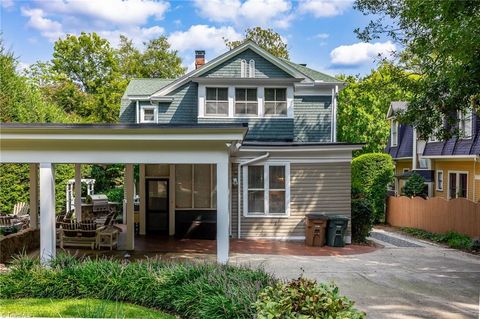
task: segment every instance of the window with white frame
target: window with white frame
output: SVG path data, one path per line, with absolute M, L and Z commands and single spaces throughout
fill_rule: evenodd
M 206 92 L 205 113 L 206 115 L 221 116 L 228 116 L 228 88 L 206 88 Z
M 449 171 L 448 182 L 448 197 L 449 199 L 454 198 L 467 198 L 468 190 L 468 173 L 466 172 L 453 172 Z
M 216 180 L 215 165 L 205 164 L 179 164 L 175 166 L 175 207 L 178 209 L 212 209 L 216 208 Z
M 256 116 L 258 113 L 258 109 L 257 88 L 235 88 L 235 116 L 244 116 L 246 115 L 251 116 Z
M 255 62 L 252 58 L 249 62 L 249 76 L 250 78 L 254 78 L 255 76 Z
M 393 120 L 392 119 L 391 126 L 391 147 L 396 147 L 398 144 L 398 131 L 399 125 L 397 121 Z
M 157 121 L 157 108 L 154 106 L 148 105 L 150 106 L 141 106 L 140 115 L 140 123 L 156 123 Z
M 462 111 L 459 112 L 459 121 L 458 126 L 459 124 L 459 129 L 460 137 L 465 138 L 471 138 L 473 133 L 472 131 L 473 125 L 473 120 L 472 111 L 473 110 L 469 109 L 468 110 Z
M 242 59 L 240 62 L 240 75 L 242 78 L 246 78 L 247 76 L 247 64 L 246 60 Z
M 265 115 L 270 116 L 274 115 L 287 116 L 287 105 L 286 88 L 265 88 L 264 93 L 264 101 L 265 99 L 264 105 Z
M 436 173 L 436 181 L 435 179 L 436 185 L 436 190 L 439 191 L 443 191 L 443 170 L 437 170 Z
M 289 164 L 273 163 L 267 163 L 263 165 L 244 166 L 244 198 L 244 216 L 255 217 L 281 217 L 288 216 L 289 212 L 288 206 L 290 194 L 289 174 L 290 176 Z

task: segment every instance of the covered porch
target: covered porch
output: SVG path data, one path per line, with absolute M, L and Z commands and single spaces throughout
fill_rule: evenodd
M 180 125 L 94 125 L 84 124 L 72 125 L 50 124 L 2 124 L 0 138 L 2 149 L 0 163 L 29 163 L 31 190 L 30 196 L 31 218 L 31 227 L 40 227 L 40 254 L 42 262 L 46 264 L 56 253 L 55 164 L 75 164 L 76 170 L 75 179 L 81 182 L 80 169 L 81 164 L 99 163 L 106 164 L 125 164 L 124 230 L 121 241 L 122 249 L 133 252 L 137 247 L 136 241 L 148 232 L 148 228 L 154 221 L 148 222 L 147 207 L 147 200 L 141 200 L 138 214 L 136 219 L 135 208 L 134 165 L 140 165 L 140 180 L 138 192 L 140 197 L 146 198 L 150 182 L 166 181 L 167 185 L 171 181 L 165 176 L 148 176 L 148 168 L 168 167 L 168 177 L 175 176 L 174 167 L 180 167 L 188 173 L 188 166 L 196 169 L 205 176 L 208 167 L 210 193 L 216 195 L 197 199 L 205 205 L 204 210 L 214 210 L 214 215 L 216 237 L 214 243 L 217 262 L 226 263 L 229 255 L 230 211 L 230 167 L 229 162 L 230 152 L 242 141 L 247 129 L 242 125 L 217 125 L 213 126 L 202 124 L 192 126 Z M 184 207 L 178 207 L 174 199 L 176 195 L 194 198 L 193 190 L 176 193 L 174 187 L 168 187 L 165 191 L 171 194 L 167 203 L 169 216 L 166 236 L 174 234 L 176 226 L 175 221 L 177 207 L 189 211 L 188 200 Z M 137 219 L 139 237 L 135 237 Z M 82 220 L 81 211 L 76 216 L 77 220 Z M 80 192 L 76 194 L 77 201 L 81 198 Z M 75 207 L 81 207 L 81 202 L 76 202 Z M 160 184 L 151 184 L 158 189 Z

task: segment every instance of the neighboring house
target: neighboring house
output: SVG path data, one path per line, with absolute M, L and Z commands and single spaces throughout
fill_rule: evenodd
M 336 108 L 338 91 L 346 85 L 337 79 L 299 64 L 275 57 L 252 42 L 248 41 L 205 64 L 204 51 L 196 51 L 196 69 L 177 79 L 135 79 L 130 82 L 122 99 L 119 125 L 4 125 L 0 128 L 3 149 L 2 162 L 40 163 L 40 184 L 50 185 L 53 173 L 52 163 L 77 163 L 76 179 L 80 180 L 80 163 L 126 163 L 126 199 L 127 247 L 134 250 L 133 165 L 139 164 L 139 183 L 137 187 L 140 203 L 138 219 L 140 234 L 188 236 L 198 227 L 212 227 L 216 229 L 217 257 L 220 262 L 228 261 L 229 238 L 304 239 L 304 216 L 310 212 L 350 216 L 351 202 L 351 153 L 362 146 L 336 142 Z M 40 191 L 40 207 L 51 207 L 52 194 Z M 43 240 L 46 245 L 44 257 L 56 249 L 50 240 Z M 43 238 L 55 237 L 50 230 L 44 230 Z M 19 153 L 18 138 L 24 142 Z M 345 239 L 350 242 L 350 226 Z M 47 224 L 51 223 L 50 217 L 44 215 Z
M 122 123 L 179 123 L 189 125 L 204 123 L 212 125 L 234 123 L 247 123 L 248 131 L 244 139 L 232 147 L 230 157 L 231 193 L 230 197 L 231 215 L 231 237 L 240 238 L 304 239 L 304 215 L 312 212 L 350 216 L 350 171 L 351 151 L 360 147 L 335 142 L 336 94 L 345 84 L 332 77 L 298 64 L 274 57 L 250 41 L 204 64 L 204 51 L 196 51 L 196 69 L 179 79 L 132 79 L 123 97 L 120 118 Z M 215 220 L 215 188 L 214 177 L 209 166 L 187 165 L 147 165 L 139 183 L 152 183 L 151 178 L 169 178 L 169 188 L 173 189 L 169 214 L 156 229 L 149 229 L 149 211 L 146 207 L 146 223 L 140 222 L 141 233 L 160 232 L 179 235 L 194 220 Z
M 392 102 L 388 111 L 387 117 L 390 121 L 391 127 L 391 133 L 385 151 L 393 157 L 395 164 L 395 193 L 400 195 L 408 177 L 415 171 L 425 178 L 426 186 L 426 194 L 431 197 L 441 197 L 448 199 L 463 197 L 478 203 L 480 196 L 480 166 L 478 162 L 480 154 L 480 121 L 478 115 L 471 112 L 459 115 L 459 124 L 460 136 L 454 137 L 446 141 L 440 141 L 433 137 L 426 139 L 419 137 L 412 126 L 399 123 L 396 119 L 396 113 L 405 111 L 408 106 L 407 102 Z

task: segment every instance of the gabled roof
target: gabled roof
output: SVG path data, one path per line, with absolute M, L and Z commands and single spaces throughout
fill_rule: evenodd
M 167 85 L 174 81 L 174 79 L 150 78 L 135 78 L 130 81 L 125 91 L 124 96 L 149 96 Z
M 162 96 L 174 90 L 189 81 L 193 77 L 197 77 L 217 66 L 240 53 L 249 49 L 255 52 L 293 77 L 299 79 L 310 81 L 316 81 L 300 71 L 295 67 L 284 60 L 275 56 L 263 49 L 254 42 L 250 40 L 247 40 L 239 46 L 225 53 L 210 61 L 203 66 L 188 73 L 162 88 L 153 94 L 152 97 Z
M 391 119 L 392 118 L 399 112 L 407 110 L 408 104 L 408 102 L 404 101 L 392 101 L 390 105 L 387 114 L 387 119 Z
M 283 61 L 311 79 L 315 81 L 320 81 L 330 83 L 342 83 L 344 82 L 340 80 L 328 75 L 307 67 L 306 66 L 294 63 L 286 59 L 282 59 Z

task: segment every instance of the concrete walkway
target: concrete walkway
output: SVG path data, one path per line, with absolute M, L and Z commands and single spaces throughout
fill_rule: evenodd
M 370 253 L 345 256 L 311 257 L 267 255 L 235 254 L 231 259 L 233 263 L 246 264 L 255 267 L 260 266 L 282 278 L 296 278 L 303 272 L 305 276 L 321 281 L 334 281 L 340 288 L 341 293 L 356 301 L 356 306 L 367 313 L 368 318 L 381 319 L 431 318 L 442 319 L 479 318 L 480 266 L 480 257 L 449 249 L 382 230 L 374 230 L 373 240 L 385 247 Z

